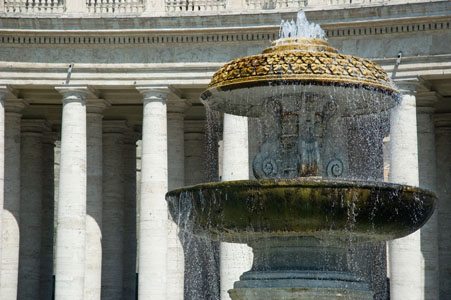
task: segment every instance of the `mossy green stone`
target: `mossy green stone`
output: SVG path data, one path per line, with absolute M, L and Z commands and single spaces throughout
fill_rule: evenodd
M 192 223 L 194 234 L 212 234 L 214 238 L 224 241 L 240 241 L 264 236 L 283 235 L 301 236 L 310 235 L 320 236 L 324 234 L 337 233 L 351 236 L 361 240 L 386 240 L 403 237 L 419 229 L 430 217 L 435 207 L 436 197 L 434 193 L 415 187 L 379 182 L 339 180 L 330 180 L 306 177 L 286 180 L 248 180 L 201 184 L 172 191 L 166 195 L 171 215 L 176 221 L 183 207 L 190 207 L 191 211 L 186 215 Z

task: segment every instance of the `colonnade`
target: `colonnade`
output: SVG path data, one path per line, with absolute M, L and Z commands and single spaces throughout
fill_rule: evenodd
M 199 151 L 204 143 L 204 124 L 192 124 L 184 119 L 184 112 L 189 106 L 188 101 L 176 97 L 169 86 L 137 86 L 143 100 L 143 117 L 141 134 L 122 120 L 103 120 L 103 112 L 110 104 L 96 95 L 90 86 L 55 86 L 62 99 L 61 131 L 59 138 L 45 119 L 22 119 L 22 111 L 28 106 L 23 100 L 7 98 L 13 93 L 9 86 L 0 86 L 0 150 L 0 187 L 0 202 L 4 212 L 0 215 L 1 299 L 52 299 L 52 276 L 55 271 L 55 299 L 134 299 L 137 285 L 139 299 L 162 299 L 181 300 L 184 296 L 184 269 L 186 258 L 174 223 L 169 220 L 164 196 L 167 190 L 204 181 L 203 154 Z M 390 244 L 390 262 L 391 300 L 411 299 L 440 300 L 439 291 L 450 294 L 449 267 L 451 263 L 451 245 L 447 236 L 451 224 L 450 185 L 448 179 L 451 175 L 451 115 L 436 113 L 433 108 L 438 96 L 433 92 L 417 92 L 417 85 L 403 85 L 404 96 L 400 107 L 392 112 L 390 181 L 417 185 L 437 191 L 439 196 L 438 210 L 421 231 Z M 248 178 L 248 151 L 244 151 L 247 139 L 247 123 L 245 119 L 226 116 L 224 122 L 223 180 Z M 221 248 L 221 299 L 228 299 L 227 290 L 249 261 L 242 247 L 238 256 L 231 256 L 233 246 L 223 244 Z M 61 138 L 57 208 L 54 207 L 54 142 Z M 137 187 L 136 144 L 142 138 L 141 177 Z M 56 252 L 53 254 L 54 212 L 56 210 Z M 141 197 L 139 208 L 136 201 L 138 189 Z M 233 275 L 233 263 L 240 271 Z M 140 274 L 136 285 L 136 272 Z
M 0 247 L 2 262 L 0 276 L 1 284 L 0 299 L 52 299 L 54 274 L 54 299 L 136 299 L 136 273 L 139 273 L 139 299 L 184 299 L 183 250 L 177 235 L 176 226 L 168 218 L 165 196 L 169 185 L 172 189 L 184 185 L 185 138 L 184 117 L 187 101 L 176 97 L 169 86 L 147 86 L 137 87 L 143 98 L 143 120 L 142 134 L 130 127 L 125 120 L 103 120 L 103 112 L 110 104 L 97 96 L 89 86 L 64 85 L 55 87 L 62 97 L 61 140 L 58 181 L 54 182 L 55 144 L 58 137 L 45 119 L 22 119 L 21 111 L 28 105 L 23 101 L 10 96 L 14 94 L 9 86 L 0 86 L 0 136 L 0 143 L 5 143 L 4 151 L 0 151 L 0 160 L 5 166 L 0 165 L 0 173 L 5 175 L 5 184 L 0 174 L 0 190 L 2 212 L 0 221 L 2 236 Z M 136 151 L 138 138 L 142 140 L 140 207 L 137 212 Z M 54 207 L 54 186 L 57 182 L 57 207 Z M 202 149 L 202 141 L 194 141 L 195 147 Z M 172 162 L 168 171 L 168 155 Z M 54 210 L 57 214 L 54 222 Z M 54 228 L 56 236 L 54 245 Z

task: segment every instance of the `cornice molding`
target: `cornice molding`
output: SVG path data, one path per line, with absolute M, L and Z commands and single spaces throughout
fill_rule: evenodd
M 445 15 L 443 16 L 437 16 L 413 18 L 387 19 L 345 23 L 325 24 L 321 26 L 326 32 L 326 36 L 329 38 L 337 38 L 359 36 L 369 36 L 373 37 L 379 35 L 388 35 L 411 34 L 422 32 L 432 32 L 451 29 L 451 15 Z
M 279 24 L 275 25 L 251 26 L 219 27 L 193 28 L 134 29 L 98 30 L 64 30 L 20 29 L 0 29 L 0 44 L 72 45 L 71 44 L 105 45 L 143 44 L 147 45 L 160 44 L 228 43 L 276 40 L 278 38 Z M 326 32 L 326 36 L 331 39 L 358 37 L 372 37 L 380 35 L 388 35 L 411 34 L 451 30 L 451 15 L 436 16 L 375 20 L 352 22 L 326 23 L 321 25 Z

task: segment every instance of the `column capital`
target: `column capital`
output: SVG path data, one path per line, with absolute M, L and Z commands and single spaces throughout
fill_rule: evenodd
M 63 97 L 63 102 L 68 101 L 86 100 L 88 97 L 97 98 L 94 89 L 93 89 L 87 85 L 57 85 L 59 86 L 55 86 L 55 90 L 57 90 Z
M 168 97 L 171 93 L 174 93 L 174 89 L 171 86 L 167 85 L 158 86 L 154 86 L 142 85 L 144 86 L 137 85 L 136 88 L 143 96 L 143 102 L 154 101 L 166 101 Z
M 103 123 L 103 133 L 119 133 L 121 134 L 125 132 L 129 127 L 126 120 L 104 120 Z
M 86 103 L 87 113 L 90 114 L 102 114 L 105 109 L 111 106 L 111 105 L 107 100 L 101 99 L 88 99 Z
M 191 107 L 191 103 L 189 100 L 185 99 L 169 99 L 167 102 L 167 110 L 168 114 L 173 113 L 183 114 L 187 110 Z
M 48 123 L 45 119 L 22 119 L 21 124 L 21 131 L 22 133 L 41 134 L 45 131 L 50 131 L 50 127 Z
M 15 91 L 10 85 L 6 84 L 0 84 L 0 101 L 3 100 L 3 101 L 6 100 L 7 95 L 14 95 L 14 98 L 16 98 L 15 93 L 16 95 Z
M 29 104 L 25 101 L 22 99 L 16 99 L 12 100 L 6 100 L 5 103 L 5 112 L 8 113 L 15 113 L 20 114 L 24 108 L 28 107 Z

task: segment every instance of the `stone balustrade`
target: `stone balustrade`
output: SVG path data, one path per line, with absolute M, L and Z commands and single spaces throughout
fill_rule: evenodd
M 86 6 L 88 13 L 97 14 L 113 14 L 134 13 L 139 13 L 143 11 L 144 5 L 142 0 L 86 0 Z
M 302 8 L 307 6 L 308 2 L 307 0 L 246 0 L 246 4 L 248 9 L 254 10 L 268 10 L 272 9 L 289 8 Z
M 64 12 L 65 8 L 65 0 L 2 0 L 4 3 L 4 12 L 14 14 L 20 13 L 18 14 L 27 13 L 33 14 L 42 13 L 60 13 Z M 0 6 L 1 9 L 1 3 Z
M 84 13 L 96 16 L 130 14 L 139 15 L 143 13 L 147 15 L 157 15 L 202 12 L 227 11 L 260 10 L 287 9 L 301 9 L 310 7 L 337 6 L 385 5 L 418 2 L 423 2 L 427 0 L 0 0 L 0 14 L 5 13 L 12 16 L 16 15 L 39 14 L 58 15 L 76 13 Z M 440 1 L 442 0 L 428 0 L 428 2 Z
M 175 12 L 182 12 L 203 11 L 214 11 L 225 10 L 227 7 L 227 0 L 166 0 L 165 6 L 168 13 Z

